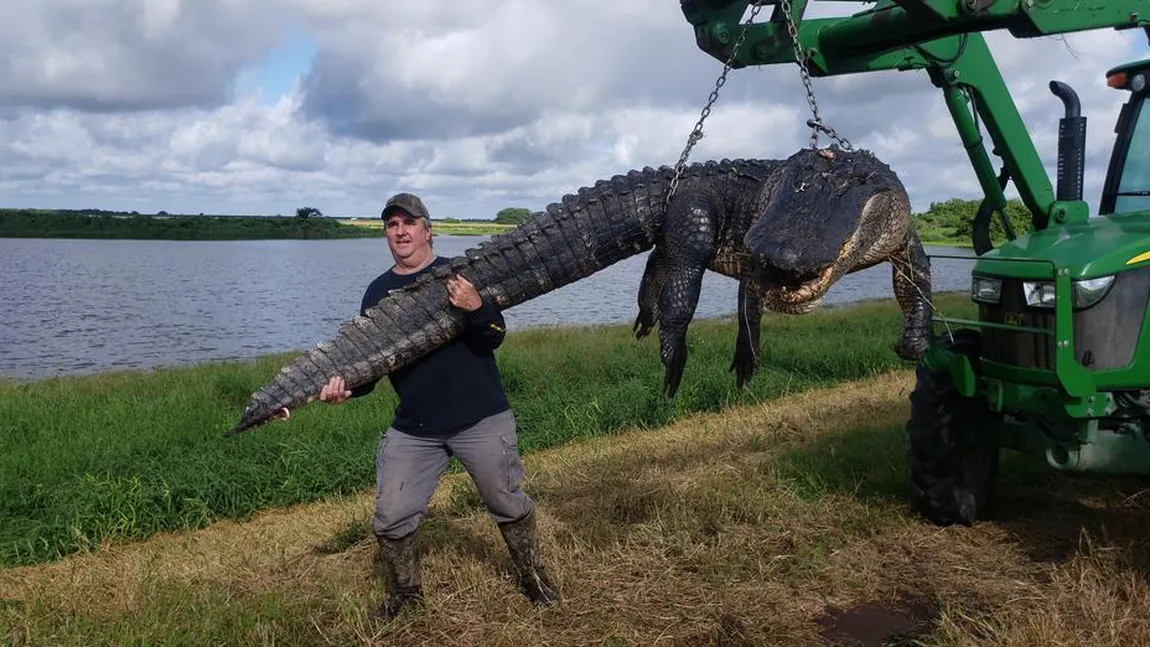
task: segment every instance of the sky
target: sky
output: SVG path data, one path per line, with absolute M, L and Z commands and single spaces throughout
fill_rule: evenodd
M 488 219 L 505 206 L 538 210 L 595 181 L 636 168 L 675 164 L 723 65 L 697 48 L 690 26 L 673 0 L 451 0 L 40 0 L 0 5 L 0 207 L 95 208 L 154 213 L 292 214 L 300 206 L 314 206 L 329 216 L 375 216 L 389 195 L 406 190 L 422 196 L 434 218 Z M 822 118 L 856 147 L 872 150 L 899 174 L 917 212 L 947 198 L 979 198 L 981 193 L 940 95 L 923 72 L 891 72 L 812 80 Z M 1095 208 L 1113 136 L 1112 128 L 1123 94 L 1105 86 L 1105 69 L 1150 54 L 1142 31 L 1095 31 L 1024 41 L 998 31 L 986 36 L 1052 178 L 1062 104 L 1046 87 L 1053 78 L 1076 88 L 1089 121 L 1085 199 Z M 808 144 L 807 103 L 796 65 L 731 70 L 688 161 L 729 158 L 785 158 Z M 814 1 L 807 16 L 843 15 L 865 4 Z

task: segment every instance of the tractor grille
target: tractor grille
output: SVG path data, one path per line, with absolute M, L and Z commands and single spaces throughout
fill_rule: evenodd
M 1112 288 L 1099 302 L 1085 309 L 1075 309 L 1073 313 L 1074 347 L 1077 359 L 1087 370 L 1110 370 L 1126 367 L 1133 360 L 1150 296 L 1150 267 L 1119 273 Z M 1054 369 L 1055 340 L 1054 335 L 983 328 L 983 357 L 988 360 L 1025 368 Z M 1054 332 L 1055 316 L 1053 309 L 1031 308 L 1025 304 L 1021 280 L 1003 279 L 1001 302 L 995 305 L 979 304 L 980 317 L 982 321 L 1038 328 Z
M 983 357 L 988 360 L 1025 368 L 1054 369 L 1054 335 L 997 329 L 988 327 L 982 329 L 983 341 Z M 1017 280 L 1003 279 L 1001 302 L 995 305 L 979 304 L 980 320 L 1014 326 L 1024 326 L 1045 329 L 1053 332 L 1055 319 L 1053 309 L 1038 309 L 1027 306 L 1024 299 L 1021 282 Z
M 1125 367 L 1132 361 L 1142 330 L 1150 289 L 1150 268 L 1141 268 L 1136 270 L 1120 273 L 1110 291 L 1100 302 L 1085 310 L 1076 311 L 1074 315 L 1074 339 L 1076 354 L 1083 366 L 1091 370 L 1105 370 Z

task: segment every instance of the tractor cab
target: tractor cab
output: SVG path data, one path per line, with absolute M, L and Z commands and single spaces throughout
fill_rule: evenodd
M 1109 86 L 1130 93 L 1130 97 L 1123 106 L 1115 129 L 1116 137 L 1099 208 L 1101 214 L 1119 214 L 1144 211 L 1150 211 L 1150 109 L 1145 108 L 1150 75 L 1150 59 L 1114 67 L 1105 74 Z

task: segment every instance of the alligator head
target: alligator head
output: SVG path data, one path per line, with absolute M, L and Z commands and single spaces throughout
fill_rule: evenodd
M 888 254 L 905 245 L 909 216 L 905 193 L 893 172 L 867 151 L 846 151 L 833 147 L 827 149 L 804 149 L 788 158 L 776 182 L 764 187 L 757 218 L 745 235 L 744 242 L 752 260 L 755 278 L 767 309 L 792 314 L 805 314 L 818 308 L 826 292 L 841 276 L 887 259 Z

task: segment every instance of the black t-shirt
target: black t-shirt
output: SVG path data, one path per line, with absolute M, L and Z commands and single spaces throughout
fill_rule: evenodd
M 457 431 L 472 425 L 484 418 L 507 410 L 509 406 L 493 352 L 505 338 L 505 321 L 500 311 L 485 300 L 481 307 L 467 316 L 467 326 L 464 333 L 411 364 L 387 375 L 400 400 L 391 425 L 401 431 L 415 435 L 437 435 Z M 406 286 L 436 266 L 451 262 L 447 257 L 439 257 L 417 273 L 402 275 L 389 270 L 372 281 L 367 288 L 361 303 L 361 314 L 387 295 L 389 291 Z M 353 398 L 373 392 L 376 383 L 372 382 L 352 390 Z

